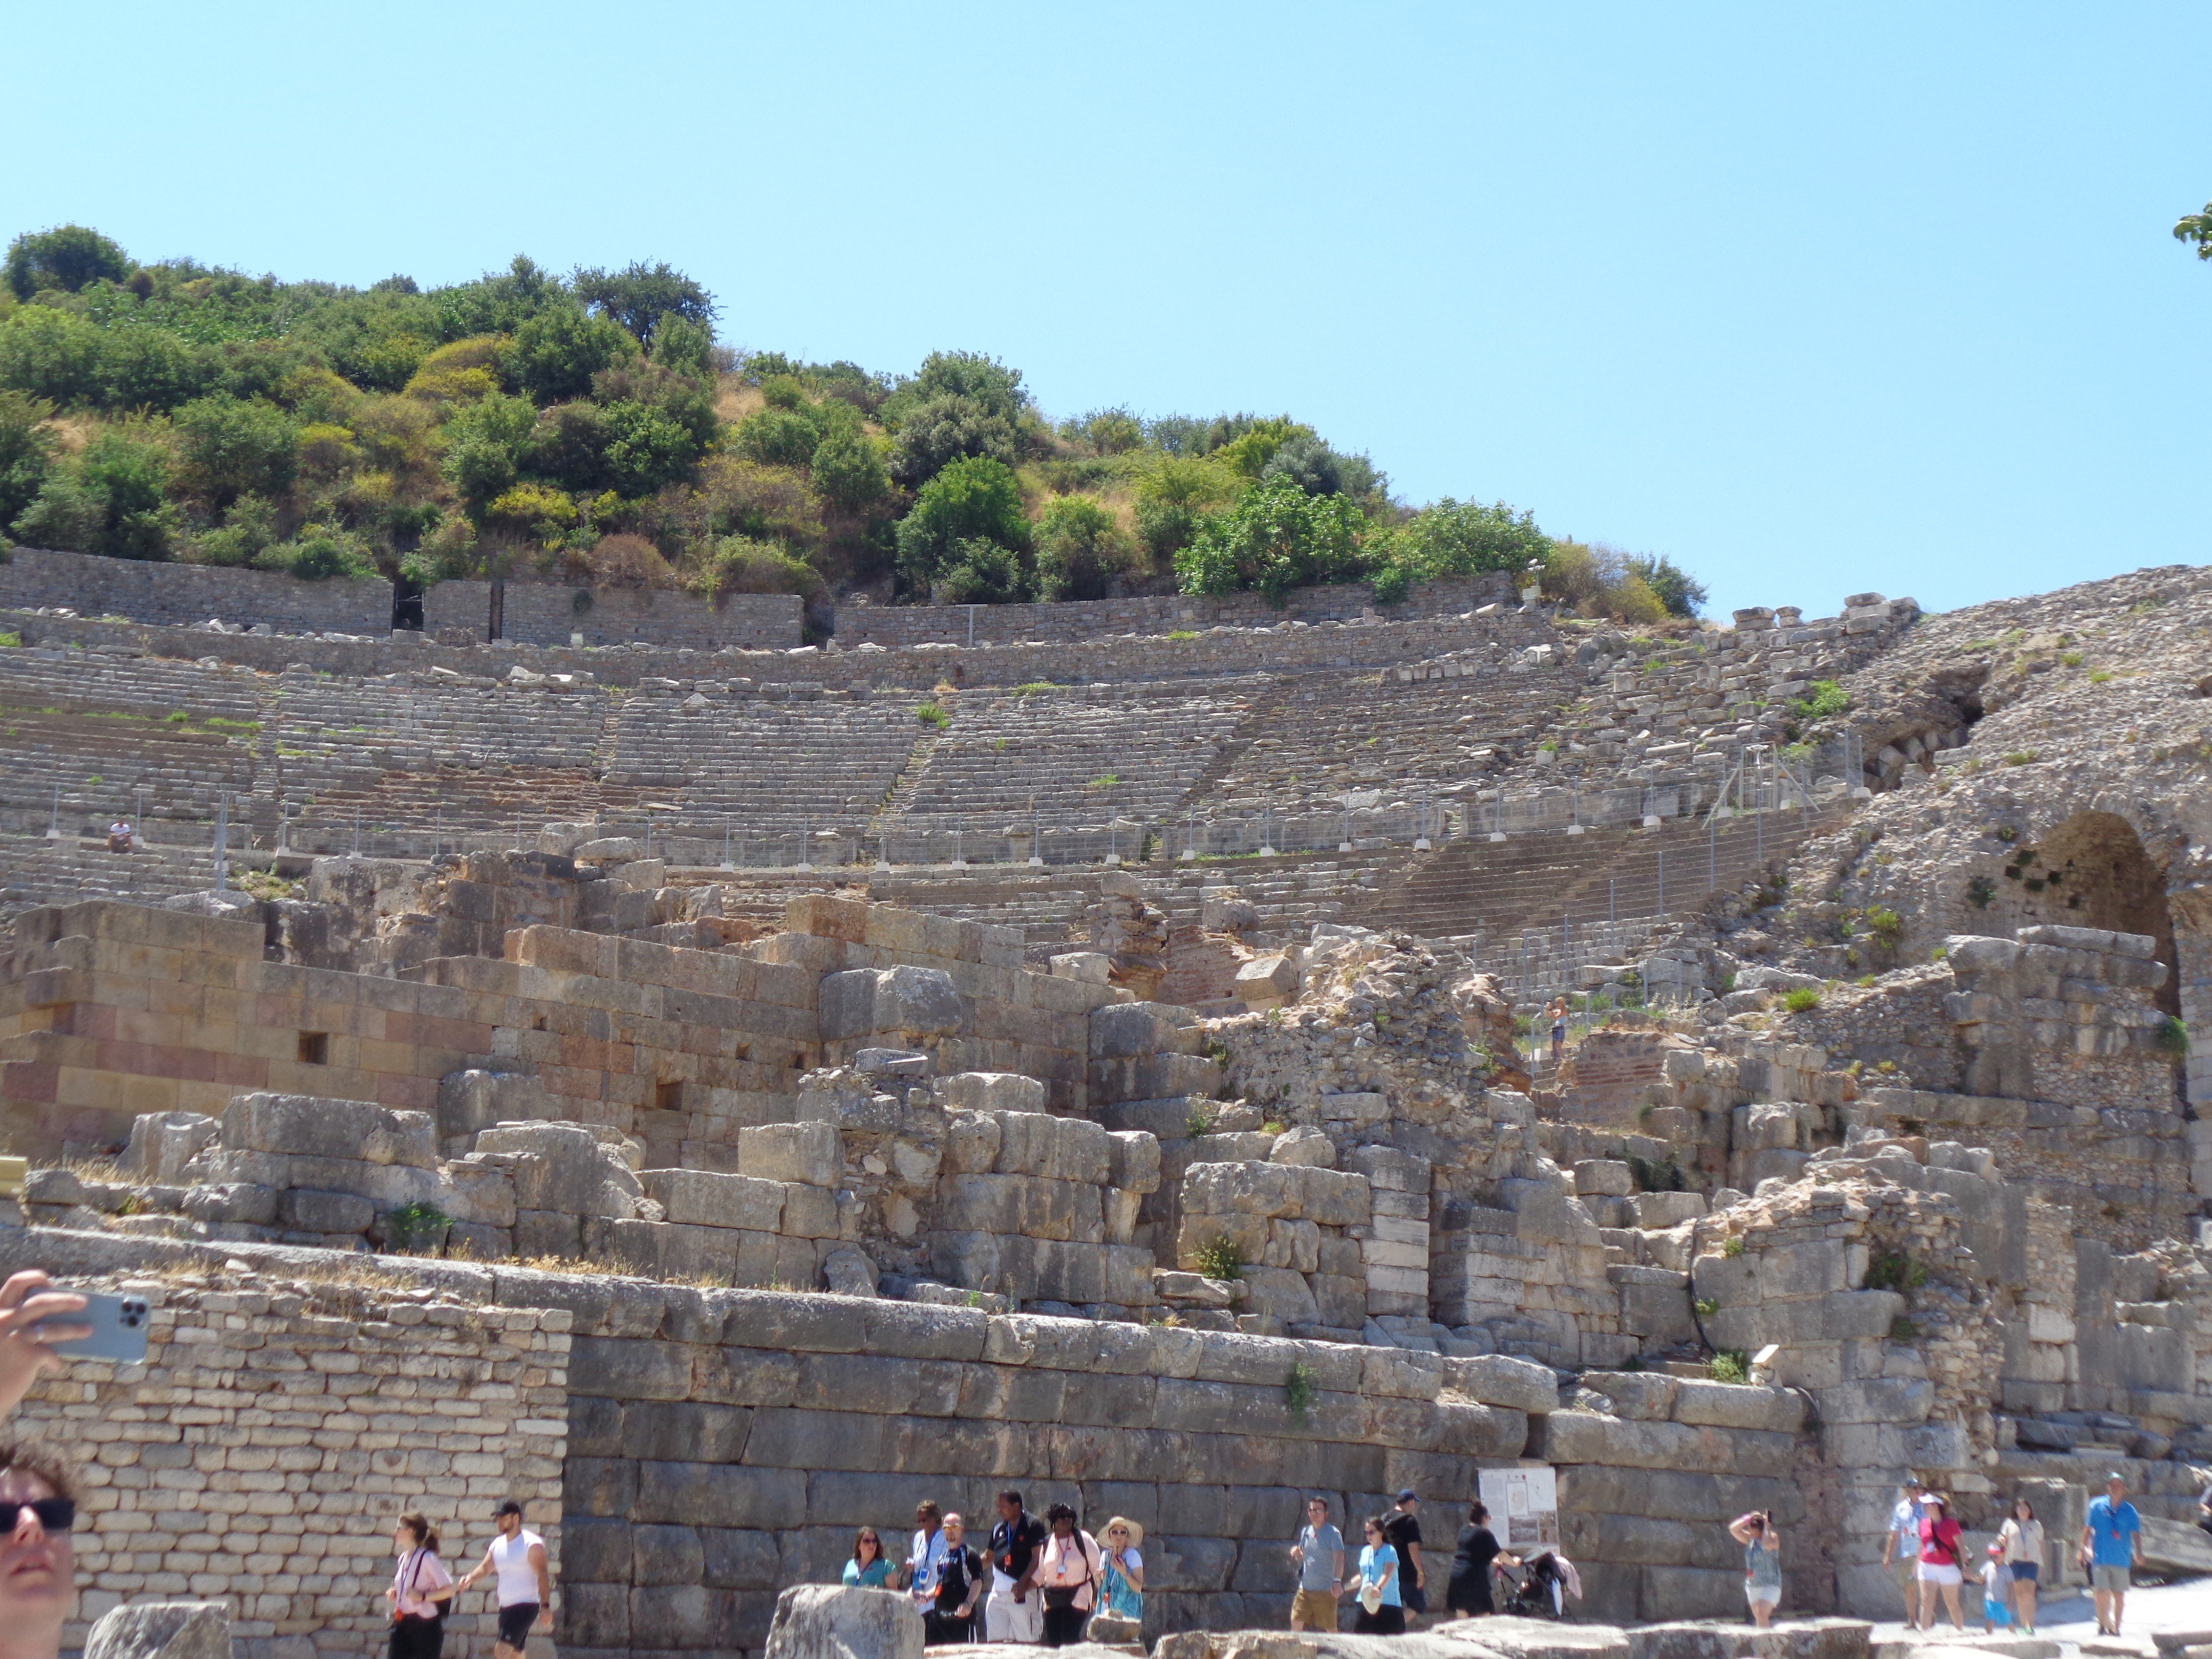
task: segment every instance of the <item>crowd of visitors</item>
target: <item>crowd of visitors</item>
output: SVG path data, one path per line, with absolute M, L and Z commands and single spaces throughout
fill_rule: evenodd
M 987 1642 L 1062 1647 L 1081 1642 L 1097 1613 L 1142 1622 L 1146 1581 L 1142 1523 L 1115 1515 L 1094 1534 L 1066 1503 L 1031 1516 L 1018 1489 L 1000 1492 L 985 1552 L 970 1547 L 963 1516 L 921 1502 L 903 1561 L 893 1563 L 875 1527 L 860 1527 L 841 1576 L 844 1585 L 904 1594 L 922 1624 L 926 1646 Z M 390 1623 L 387 1659 L 441 1659 L 446 1621 L 459 1598 L 489 1578 L 497 1592 L 496 1659 L 524 1659 L 531 1633 L 553 1627 L 553 1590 L 547 1546 L 511 1498 L 493 1510 L 494 1534 L 477 1564 L 456 1578 L 441 1559 L 438 1527 L 418 1510 L 400 1514 L 391 1534 L 396 1565 L 384 1599 Z M 1305 1522 L 1286 1550 L 1292 1630 L 1336 1631 L 1348 1610 L 1357 1633 L 1399 1634 L 1430 1607 L 1419 1496 L 1408 1487 L 1386 1512 L 1364 1517 L 1355 1553 L 1322 1495 L 1306 1499 Z M 63 1627 L 73 1606 L 76 1497 L 67 1462 L 33 1442 L 0 1439 L 0 1516 L 15 1516 L 0 1545 L 0 1659 L 58 1659 Z M 1938 1608 L 1963 1632 L 1966 1536 L 1946 1495 L 1909 1479 L 1892 1511 L 1881 1560 L 1896 1572 L 1908 1628 L 1934 1630 Z M 1577 1569 L 1554 1548 L 1523 1559 L 1503 1548 L 1478 1501 L 1456 1532 L 1443 1607 L 1454 1616 L 1499 1612 L 1497 1585 L 1510 1591 L 1503 1611 L 1558 1618 L 1583 1594 Z M 91 1326 L 70 1321 L 88 1302 L 32 1270 L 0 1283 L 0 1418 L 13 1410 L 39 1378 L 64 1368 L 53 1346 L 92 1335 Z M 2035 1634 L 2049 1540 L 2030 1498 L 2018 1498 L 1978 1566 L 1985 1627 Z M 2090 1580 L 2100 1633 L 2118 1636 L 2132 1574 L 2142 1566 L 2143 1524 L 2117 1471 L 2087 1510 L 2077 1552 Z M 1752 1622 L 1768 1629 L 1783 1598 L 1783 1545 L 1772 1513 L 1753 1510 L 1728 1526 L 1743 1553 L 1745 1595 Z M 2198 1507 L 2212 1530 L 2212 1491 Z

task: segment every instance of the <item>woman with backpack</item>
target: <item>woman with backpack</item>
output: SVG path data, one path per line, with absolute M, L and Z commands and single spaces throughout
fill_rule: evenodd
M 438 1559 L 439 1538 L 430 1522 L 419 1512 L 409 1511 L 399 1517 L 392 1535 L 398 1564 L 392 1587 L 386 1592 L 392 1616 L 388 1646 L 389 1659 L 439 1659 L 442 1644 L 443 1620 L 457 1586 L 453 1577 Z
M 1084 1630 L 1097 1603 L 1096 1588 L 1102 1577 L 1103 1565 L 1097 1540 L 1077 1527 L 1075 1512 L 1067 1504 L 1055 1504 L 1048 1510 L 1046 1516 L 1049 1530 L 1036 1572 L 1035 1584 L 1042 1599 L 1042 1644 L 1048 1647 L 1071 1645 L 1081 1641 Z

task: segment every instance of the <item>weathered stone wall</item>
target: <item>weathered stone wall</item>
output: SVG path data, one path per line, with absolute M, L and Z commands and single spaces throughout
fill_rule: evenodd
M 0 566 L 0 608 L 27 610 L 61 605 L 88 617 L 114 616 L 144 623 L 190 626 L 213 619 L 243 627 L 260 624 L 279 633 L 337 632 L 382 637 L 392 631 L 392 584 L 383 580 L 306 581 L 289 575 L 240 568 L 146 562 L 17 547 Z
M 568 647 L 577 634 L 587 647 L 641 643 L 666 649 L 790 649 L 801 644 L 804 600 L 791 594 L 732 594 L 715 600 L 671 590 L 592 588 L 538 582 L 510 582 L 504 587 L 501 638 L 530 645 Z M 489 583 L 471 580 L 439 582 L 422 595 L 425 632 L 453 629 L 482 641 L 489 621 Z
M 578 649 L 562 643 L 540 646 L 512 640 L 484 643 L 479 618 L 469 644 L 447 645 L 412 629 L 362 642 L 210 632 L 194 628 L 13 612 L 6 623 L 27 641 L 76 642 L 191 661 L 207 656 L 274 672 L 295 662 L 337 675 L 366 676 L 442 666 L 464 674 L 504 678 L 516 665 L 546 672 L 592 672 L 605 684 L 634 685 L 646 678 L 748 677 L 760 691 L 806 694 L 824 688 L 976 686 L 1128 682 L 1311 669 L 1380 667 L 1497 641 L 1516 647 L 1553 637 L 1548 621 L 1513 612 L 1468 620 L 1456 615 L 1389 623 L 1304 624 L 1292 622 L 1202 634 L 1191 641 L 1152 636 L 1029 644 L 842 647 L 746 650 L 726 645 L 712 652 L 640 643 Z
M 465 1306 L 410 1278 L 329 1256 L 241 1273 L 216 1259 L 159 1266 L 149 1274 L 72 1275 L 71 1283 L 146 1297 L 155 1309 L 144 1366 L 76 1360 L 66 1377 L 39 1383 L 17 1414 L 20 1427 L 45 1437 L 81 1463 L 80 1516 L 75 1537 L 81 1595 L 64 1647 L 80 1647 L 90 1623 L 122 1601 L 185 1596 L 225 1604 L 240 1659 L 352 1658 L 382 1642 L 392 1526 L 402 1510 L 420 1510 L 439 1527 L 447 1563 L 471 1562 L 490 1540 L 493 1504 L 510 1496 L 522 1503 L 560 1581 L 570 1314 L 564 1308 Z M 489 1659 L 496 1620 L 483 1591 L 457 1600 L 446 1649 L 458 1659 Z M 0 1228 L 4 1267 L 62 1264 L 39 1233 Z
M 1376 614 L 1371 589 L 1363 583 L 1291 589 L 1279 607 L 1255 592 L 1213 597 L 1177 594 L 1051 604 L 989 605 L 879 606 L 848 603 L 838 609 L 837 638 L 847 645 L 867 641 L 891 647 L 925 643 L 1077 642 L 1119 635 L 1158 635 L 1219 626 L 1267 628 L 1286 619 L 1307 623 L 1356 621 Z M 1497 573 L 1421 584 L 1389 613 L 1391 621 L 1454 615 L 1515 598 L 1510 574 Z

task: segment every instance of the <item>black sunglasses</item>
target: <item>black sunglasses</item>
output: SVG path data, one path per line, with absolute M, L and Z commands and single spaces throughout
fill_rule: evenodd
M 76 1501 L 64 1498 L 57 1497 L 26 1501 L 15 1505 L 18 1522 L 22 1510 L 28 1510 L 35 1516 L 42 1529 L 48 1534 L 65 1534 L 72 1529 L 76 1511 Z

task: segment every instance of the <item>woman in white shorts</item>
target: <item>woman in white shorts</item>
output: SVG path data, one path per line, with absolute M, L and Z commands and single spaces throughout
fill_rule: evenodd
M 1946 1498 L 1931 1492 L 1923 1501 L 1927 1512 L 1921 1522 L 1922 1549 L 1917 1576 L 1923 1587 L 1922 1593 L 1923 1622 L 1932 1629 L 1934 1620 L 1929 1607 L 1927 1585 L 1937 1588 L 1955 1628 L 1964 1632 L 1960 1592 L 1963 1577 L 1960 1559 L 1963 1534 L 1960 1523 L 1951 1517 Z
M 1745 1549 L 1745 1590 L 1749 1610 L 1756 1627 L 1767 1629 L 1782 1593 L 1778 1532 L 1769 1512 L 1753 1512 L 1746 1514 L 1729 1524 L 1730 1534 Z

